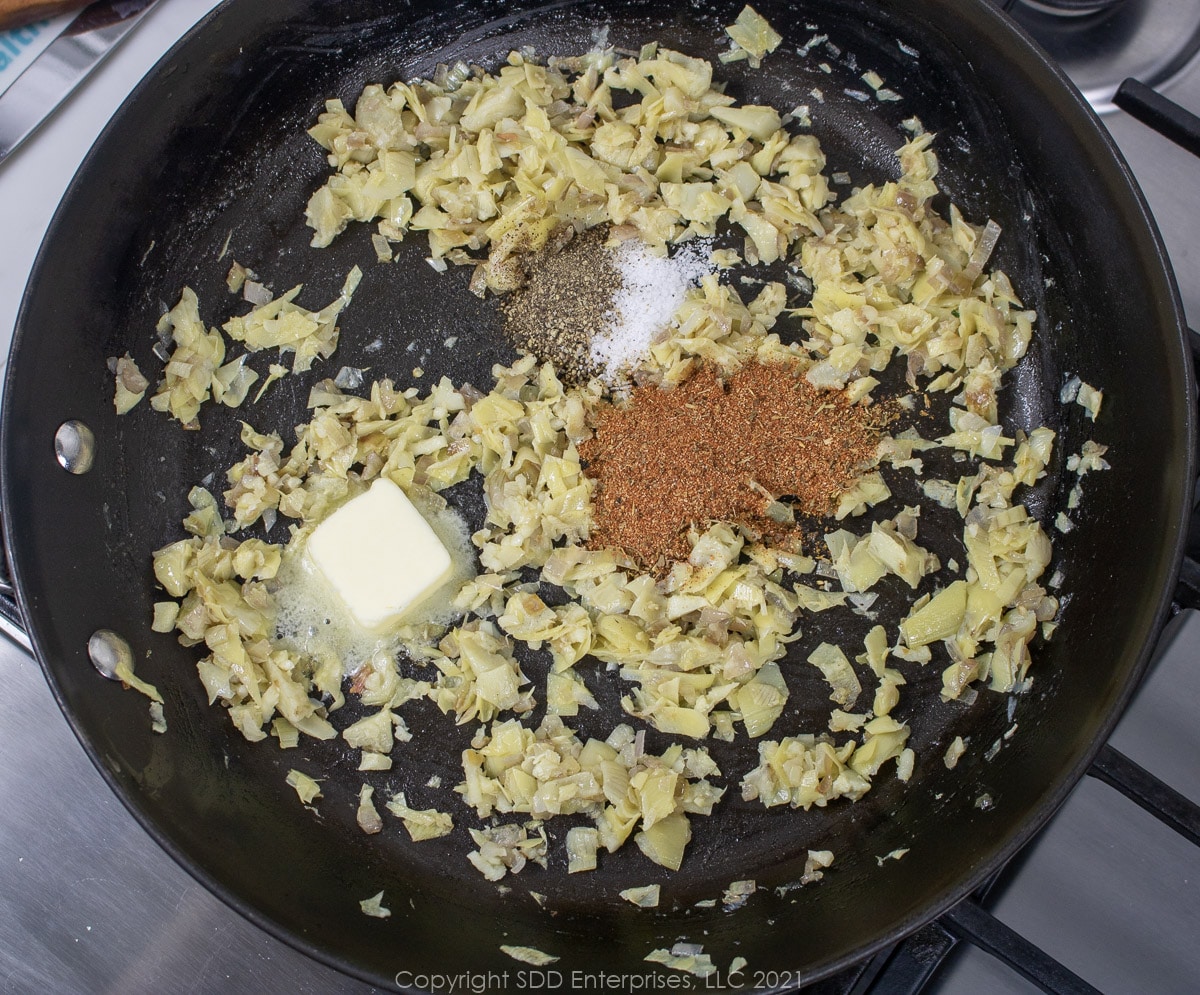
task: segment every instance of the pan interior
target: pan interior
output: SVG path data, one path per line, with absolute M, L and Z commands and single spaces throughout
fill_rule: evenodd
M 941 703 L 940 666 L 908 668 L 898 715 L 910 724 L 918 769 L 909 785 L 883 778 L 861 802 L 805 812 L 767 811 L 738 799 L 737 778 L 756 761 L 753 743 L 712 744 L 729 789 L 718 816 L 699 820 L 682 872 L 668 876 L 628 847 L 594 874 L 566 876 L 562 847 L 552 847 L 551 865 L 489 886 L 464 859 L 472 819 L 460 805 L 451 837 L 414 845 L 394 822 L 373 838 L 354 826 L 359 784 L 374 783 L 379 798 L 403 789 L 414 808 L 454 806 L 426 786 L 434 774 L 453 786 L 471 733 L 421 701 L 404 712 L 415 739 L 397 748 L 392 772 L 362 775 L 343 746 L 306 741 L 291 753 L 245 741 L 207 700 L 194 672 L 198 654 L 148 630 L 154 591 L 150 552 L 179 537 L 188 489 L 240 459 L 239 419 L 282 433 L 304 420 L 308 386 L 346 364 L 417 387 L 448 377 L 488 389 L 493 364 L 516 358 L 501 336 L 497 306 L 468 293 L 466 268 L 434 274 L 418 235 L 397 246 L 398 262 L 376 266 L 368 226 L 352 227 L 327 250 L 310 249 L 303 205 L 328 172 L 322 151 L 304 133 L 331 95 L 351 103 L 364 84 L 408 79 L 460 58 L 494 69 L 512 48 L 576 55 L 599 37 L 634 52 L 648 39 L 715 61 L 739 4 L 408 5 L 402 14 L 385 1 L 245 3 L 223 6 L 140 87 L 90 156 L 47 238 L 24 306 L 5 393 L 5 525 L 30 629 L 59 699 L 94 760 L 154 835 L 237 907 L 318 955 L 383 984 L 397 973 L 512 968 L 500 944 L 537 946 L 575 969 L 643 971 L 643 956 L 684 938 L 701 943 L 723 968 L 740 955 L 754 968 L 819 974 L 910 927 L 967 888 L 1046 817 L 1129 689 L 1161 612 L 1188 490 L 1191 428 L 1176 299 L 1155 237 L 1094 122 L 1023 43 L 975 5 L 934 2 L 756 4 L 786 39 L 759 71 L 739 62 L 716 69 L 738 99 L 788 109 L 806 102 L 831 166 L 859 183 L 895 177 L 902 120 L 914 114 L 939 135 L 940 184 L 973 222 L 995 219 L 1005 231 L 995 260 L 1039 317 L 1036 345 L 1012 376 L 1003 401 L 1010 429 L 1048 425 L 1060 433 L 1055 466 L 1028 504 L 1049 525 L 1073 482 L 1062 461 L 1089 437 L 1108 444 L 1113 470 L 1092 482 L 1075 531 L 1054 537 L 1066 601 L 1056 639 L 1036 649 L 1033 691 L 1012 699 L 983 691 L 972 706 Z M 151 354 L 157 317 L 191 285 L 211 326 L 241 310 L 223 283 L 231 257 L 314 307 L 334 298 L 351 265 L 367 273 L 343 320 L 339 352 L 310 379 L 288 377 L 255 406 L 204 409 L 199 433 L 141 408 L 117 420 L 105 359 L 129 351 L 145 372 L 161 368 Z M 874 621 L 812 615 L 784 665 L 792 698 L 772 737 L 823 727 L 829 689 L 804 659 L 822 639 L 854 646 Z M 110 627 L 131 640 L 141 675 L 165 691 L 169 733 L 151 736 L 143 699 L 97 677 L 85 654 L 89 634 Z M 47 444 L 68 417 L 90 424 L 99 440 L 96 469 L 68 479 Z M 1095 425 L 1058 401 L 1058 387 L 1073 373 L 1105 390 L 1105 415 Z M 291 767 L 327 773 L 317 816 L 301 807 L 283 778 Z M 808 849 L 833 849 L 836 867 L 821 884 L 794 890 Z M 664 885 L 660 910 L 634 910 L 617 892 L 657 880 Z M 955 517 L 928 507 L 920 527 L 930 546 L 962 529 Z M 857 99 L 868 69 L 904 96 L 898 104 Z M 751 877 L 760 891 L 736 914 L 721 909 L 722 890 Z M 586 676 L 613 716 L 621 690 L 597 669 Z M 365 919 L 357 903 L 383 890 L 390 919 Z M 940 758 L 956 734 L 973 746 L 954 772 Z M 898 481 L 887 516 L 920 496 Z M 823 55 L 798 52 L 816 33 L 830 36 Z M 605 721 L 579 719 L 579 734 L 606 735 Z M 881 867 L 876 859 L 903 847 L 909 854 Z M 479 496 L 464 485 L 462 501 L 478 510 Z

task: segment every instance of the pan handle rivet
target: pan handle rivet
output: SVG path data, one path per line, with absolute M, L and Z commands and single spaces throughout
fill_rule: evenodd
M 92 468 L 95 454 L 95 438 L 93 432 L 83 423 L 77 420 L 68 420 L 59 427 L 55 435 L 55 454 L 60 465 L 72 474 L 84 474 Z
M 132 671 L 133 653 L 127 641 L 112 630 L 100 629 L 91 636 L 88 643 L 88 654 L 97 671 L 107 679 L 118 680 L 117 669 L 124 662 Z

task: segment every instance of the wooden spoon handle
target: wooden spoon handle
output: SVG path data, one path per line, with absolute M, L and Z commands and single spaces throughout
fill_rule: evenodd
M 0 0 L 0 30 L 5 30 L 25 25 L 41 19 L 48 18 L 86 6 L 88 0 Z

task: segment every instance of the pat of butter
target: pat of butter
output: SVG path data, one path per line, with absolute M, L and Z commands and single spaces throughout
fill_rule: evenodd
M 380 478 L 364 493 L 350 500 L 317 526 L 307 541 L 307 554 L 312 564 L 324 576 L 359 625 L 372 630 L 384 629 L 448 579 L 452 571 L 451 556 L 420 512 L 413 506 L 401 488 L 388 479 Z

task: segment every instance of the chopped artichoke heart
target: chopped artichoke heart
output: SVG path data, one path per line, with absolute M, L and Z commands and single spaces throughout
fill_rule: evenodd
M 359 804 L 356 813 L 356 819 L 357 823 L 364 833 L 373 834 L 380 832 L 383 827 L 382 820 L 372 800 L 373 788 L 365 784 L 360 787 Z
M 336 348 L 338 338 L 337 317 L 350 301 L 362 275 L 357 265 L 347 275 L 341 295 L 319 312 L 311 312 L 293 302 L 302 288 L 298 286 L 277 298 L 255 308 L 248 314 L 232 318 L 222 327 L 232 340 L 243 342 L 252 353 L 270 348 L 293 352 L 292 373 L 308 371 L 317 358 L 328 358 Z
M 318 782 L 310 776 L 292 768 L 286 776 L 286 783 L 293 788 L 303 804 L 308 805 L 322 796 Z
M 403 792 L 395 795 L 386 805 L 389 812 L 401 819 L 412 840 L 418 842 L 447 835 L 453 828 L 453 820 L 450 814 L 433 809 L 415 810 L 408 806 Z
M 768 21 L 756 12 L 751 6 L 747 5 L 739 14 L 734 24 L 726 27 L 726 33 L 743 56 L 749 58 L 751 65 L 757 68 L 765 55 L 775 50 L 782 40 L 782 36 L 772 28 Z
M 682 864 L 685 849 L 691 838 L 691 830 L 689 821 L 684 813 L 675 813 L 660 820 L 650 827 L 639 832 L 635 837 L 635 842 L 644 855 L 655 863 L 677 872 Z
M 710 63 L 654 46 L 635 61 L 605 53 L 591 72 L 575 80 L 564 65 L 545 67 L 526 61 L 468 79 L 450 96 L 438 85 L 422 82 L 365 88 L 352 116 L 339 101 L 331 101 L 310 134 L 329 151 L 335 173 L 310 199 L 306 213 L 315 246 L 326 246 L 353 221 L 381 220 L 379 234 L 398 241 L 407 229 L 429 232 L 432 264 L 476 264 L 478 291 L 509 292 L 525 282 L 526 261 L 563 222 L 630 224 L 656 250 L 688 234 L 713 234 L 715 223 L 728 214 L 752 236 L 762 259 L 775 259 L 797 236 L 795 221 L 820 231 L 813 213 L 830 200 L 819 150 L 809 135 L 792 137 L 782 131 L 779 112 L 769 106 L 737 106 L 714 85 Z M 735 50 L 757 64 L 782 38 L 748 7 L 729 29 Z M 613 95 L 624 91 L 641 99 L 618 114 L 612 108 Z M 780 181 L 763 194 L 757 181 L 778 164 Z M 756 195 L 762 199 L 762 213 L 746 207 Z M 710 179 L 718 170 L 730 179 L 720 183 Z M 579 104 L 564 104 L 566 96 L 578 96 Z
M 470 829 L 470 834 L 479 849 L 468 854 L 468 859 L 488 881 L 498 881 L 508 873 L 519 873 L 530 861 L 544 865 L 546 860 L 547 840 L 543 829 L 531 838 L 527 827 L 511 824 L 501 824 L 480 830 Z
M 951 769 L 955 768 L 966 749 L 965 740 L 960 736 L 956 736 L 946 750 L 943 759 L 944 764 L 946 768 Z
M 622 890 L 619 894 L 624 899 L 639 907 L 648 908 L 658 907 L 660 899 L 660 885 L 655 884 L 646 886 L 635 887 Z
M 499 949 L 513 959 L 518 961 L 540 967 L 557 962 L 560 957 L 546 953 L 536 948 L 528 946 L 506 945 L 502 944 Z
M 788 690 L 779 667 L 772 662 L 763 666 L 750 681 L 743 685 L 730 697 L 741 716 L 748 737 L 755 738 L 766 733 L 782 713 L 788 697 Z
M 217 330 L 206 331 L 199 314 L 199 304 L 196 294 L 188 287 L 184 287 L 177 305 L 162 316 L 157 326 L 159 334 L 175 346 L 164 370 L 164 376 L 150 402 L 155 410 L 168 413 L 188 428 L 199 428 L 197 417 L 201 406 L 211 395 L 215 371 L 224 363 L 225 343 Z
M 1095 421 L 1099 414 L 1103 398 L 1103 393 L 1087 383 L 1080 383 L 1076 397 L 1076 402 L 1085 409 L 1090 420 Z
M 385 709 L 372 715 L 364 717 L 343 730 L 342 737 L 350 747 L 385 754 L 391 751 L 393 744 L 393 718 L 390 709 Z
M 470 863 L 490 882 L 549 859 L 548 819 L 575 816 L 565 835 L 568 872 L 586 872 L 631 840 L 650 861 L 678 871 L 697 819 L 713 814 L 723 795 L 718 767 L 695 740 L 756 738 L 758 765 L 740 776 L 742 799 L 803 809 L 862 798 L 892 759 L 901 782 L 917 765 L 900 699 L 905 663 L 939 661 L 944 698 L 959 698 L 974 681 L 1006 693 L 1024 686 L 1037 625 L 1051 626 L 1059 604 L 1037 584 L 1051 557 L 1050 537 L 1014 496 L 1048 474 L 1054 433 L 1044 427 L 1006 438 L 998 416 L 1004 376 L 1027 352 L 1034 324 L 1003 272 L 983 270 L 1000 230 L 933 211 L 938 163 L 920 127 L 897 153 L 899 178 L 855 188 L 834 207 L 818 140 L 788 131 L 774 107 L 737 104 L 704 61 L 650 45 L 635 60 L 606 49 L 543 66 L 517 52 L 495 72 L 448 70 L 445 82 L 365 87 L 352 113 L 332 99 L 309 134 L 327 151 L 332 173 L 307 205 L 314 246 L 327 245 L 353 221 L 376 222 L 375 253 L 384 260 L 409 231 L 425 232 L 431 266 L 474 265 L 473 291 L 503 293 L 522 286 L 533 254 L 555 243 L 562 228 L 611 224 L 613 238 L 639 237 L 655 252 L 731 224 L 748 264 L 787 260 L 809 303 L 788 312 L 803 324 L 803 342 L 784 341 L 772 330 L 792 291 L 770 282 L 749 302 L 715 272 L 693 286 L 638 371 L 666 390 L 705 363 L 729 370 L 747 362 L 802 362 L 809 383 L 865 406 L 894 358 L 914 391 L 946 394 L 950 431 L 933 443 L 910 429 L 884 441 L 850 489 L 833 497 L 835 519 L 848 522 L 893 498 L 882 472 L 922 474 L 922 457 L 971 466 L 959 481 L 924 480 L 923 490 L 962 522 L 962 545 L 934 596 L 912 594 L 894 646 L 884 625 L 873 626 L 854 661 L 878 680 L 868 707 L 859 676 L 843 648 L 822 642 L 806 657 L 830 686 L 830 720 L 816 732 L 766 740 L 789 700 L 784 660 L 802 612 L 874 614 L 874 600 L 900 588 L 929 589 L 942 563 L 917 541 L 919 508 L 825 535 L 828 561 L 723 522 L 698 523 L 687 535 L 691 554 L 659 575 L 639 574 L 619 549 L 593 549 L 592 485 L 576 449 L 591 433 L 602 384 L 568 387 L 531 355 L 495 368 L 489 394 L 443 379 L 429 389 L 400 389 L 388 379 L 364 386 L 359 369 L 312 384 L 294 444 L 242 424 L 245 458 L 227 470 L 224 494 L 193 490 L 183 538 L 154 553 L 154 576 L 171 600 L 156 602 L 153 628 L 204 650 L 196 669 L 207 693 L 249 741 L 274 735 L 282 748 L 340 735 L 329 718 L 347 698 L 337 653 L 283 647 L 275 633 L 283 548 L 235 532 L 285 519 L 297 544 L 365 487 L 381 481 L 430 500 L 479 473 L 485 510 L 473 536 L 481 569 L 454 590 L 455 623 L 401 625 L 397 636 L 423 679 L 403 675 L 389 653 L 375 654 L 347 685 L 365 710 L 337 728 L 364 770 L 389 770 L 395 741 L 411 738 L 399 709 L 424 697 L 456 722 L 476 725 L 455 791 L 484 826 L 471 829 Z M 223 326 L 249 352 L 227 362 L 221 332 L 206 329 L 190 289 L 159 323 L 162 341 L 174 349 L 151 405 L 195 429 L 204 400 L 240 404 L 256 382 L 245 355 L 268 347 L 293 352 L 292 372 L 306 371 L 338 345 L 338 321 L 361 275 L 355 267 L 336 300 L 315 313 L 296 304 L 301 287 L 275 298 L 247 274 L 230 273 L 254 307 Z M 590 659 L 609 670 L 624 712 L 671 743 L 654 755 L 633 725 L 617 725 L 604 739 L 579 737 L 563 720 L 599 707 Z M 728 29 L 735 57 L 758 63 L 782 38 L 749 6 Z M 398 793 L 386 805 L 415 841 L 450 834 L 453 818 L 435 808 L 416 810 Z M 707 973 L 704 955 L 686 943 L 649 959 Z M 137 402 L 136 366 L 117 360 L 116 410 Z M 1069 468 L 1079 474 L 1105 468 L 1102 448 L 1089 443 Z M 366 833 L 383 827 L 366 785 L 355 816 Z M 293 770 L 287 780 L 306 805 L 321 797 L 315 779 Z M 833 854 L 811 850 L 801 884 L 818 880 Z M 768 518 L 793 525 L 793 509 L 769 494 Z M 1076 380 L 1071 395 L 1096 415 L 1100 397 Z M 659 888 L 622 891 L 635 905 L 657 906 Z M 534 683 L 521 670 L 525 652 L 546 654 Z M 504 948 L 510 956 L 548 964 L 523 947 Z M 287 370 L 276 363 L 257 394 Z
M 596 829 L 587 827 L 575 827 L 567 831 L 566 846 L 568 858 L 568 873 L 574 873 L 595 870 L 597 866 L 597 854 L 599 843 L 599 836 Z
M 154 615 L 151 627 L 152 631 L 166 633 L 173 631 L 179 614 L 180 604 L 174 601 L 156 602 L 153 607 Z
M 121 357 L 110 361 L 115 377 L 114 407 L 118 415 L 126 414 L 143 398 L 149 385 L 148 381 L 141 373 L 135 361 L 127 352 Z
M 854 750 L 854 743 L 838 749 L 809 735 L 759 743 L 759 765 L 743 777 L 741 784 L 743 800 L 759 799 L 767 808 L 782 805 L 807 809 L 814 805 L 821 807 L 840 797 L 861 798 L 870 788 L 869 778 L 846 764 Z
M 124 685 L 141 693 L 155 703 L 162 704 L 163 698 L 155 686 L 140 679 L 134 673 L 131 660 L 120 655 L 115 668 L 115 676 Z
M 968 584 L 963 581 L 955 581 L 942 590 L 921 608 L 911 613 L 899 626 L 907 646 L 916 647 L 949 638 L 958 632 L 967 610 L 967 598 Z
M 573 813 L 589 814 L 597 823 L 597 843 L 611 851 L 621 847 L 639 821 L 652 847 L 661 836 L 664 846 L 678 844 L 679 835 L 665 836 L 656 828 L 662 824 L 676 825 L 685 812 L 708 814 L 721 793 L 705 779 L 717 769 L 702 751 L 686 752 L 674 747 L 661 756 L 624 754 L 600 741 L 581 742 L 558 718 L 548 717 L 535 733 L 514 720 L 493 723 L 490 734 L 462 754 L 465 780 L 457 789 L 482 818 L 496 812 L 524 812 L 538 819 Z M 665 858 L 682 860 L 682 843 L 678 853 L 664 849 Z
M 385 892 L 381 891 L 367 899 L 360 901 L 360 906 L 363 914 L 376 918 L 388 918 L 391 914 L 390 910 L 382 905 L 384 893 Z
M 831 689 L 830 699 L 843 708 L 850 708 L 861 692 L 862 687 L 849 661 L 842 650 L 833 644 L 822 643 L 808 656 L 808 662 L 820 669 Z
M 428 694 L 444 712 L 454 712 L 460 723 L 475 719 L 489 721 L 502 711 L 528 712 L 532 707 L 532 695 L 520 689 L 528 682 L 520 670 L 509 643 L 492 622 L 470 622 L 456 629 L 442 643 L 453 651 L 449 654 L 433 658 L 443 676 Z
M 743 105 L 735 107 L 713 107 L 710 112 L 714 118 L 731 127 L 743 131 L 751 137 L 760 142 L 765 142 L 782 127 L 779 113 L 771 106 Z

